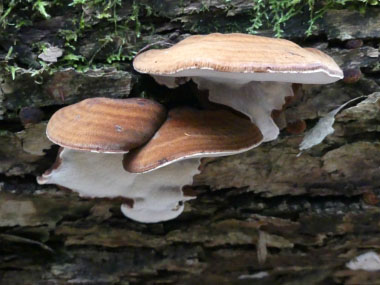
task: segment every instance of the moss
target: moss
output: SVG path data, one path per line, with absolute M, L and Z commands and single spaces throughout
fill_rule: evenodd
M 152 12 L 148 5 L 133 1 L 122 4 L 122 0 L 76 0 L 66 1 L 18 0 L 5 0 L 0 11 L 0 24 L 2 28 L 0 32 L 0 43 L 5 41 L 7 50 L 2 66 L 14 80 L 21 68 L 27 69 L 36 77 L 46 72 L 53 73 L 64 68 L 73 67 L 80 72 L 85 72 L 90 69 L 108 66 L 117 66 L 118 62 L 130 61 L 136 53 L 134 46 L 126 44 L 125 36 L 132 33 L 138 39 L 145 27 L 139 20 L 140 15 L 149 16 Z M 40 24 L 45 20 L 53 19 L 57 16 L 62 16 L 60 27 L 54 33 L 54 39 L 46 39 L 42 36 L 33 41 L 31 47 L 23 46 L 23 40 L 18 38 L 22 27 Z M 52 44 L 64 49 L 64 54 L 54 63 L 48 63 L 35 58 Z M 83 42 L 89 34 L 93 34 L 96 30 L 97 34 L 94 41 L 96 45 L 87 57 L 81 54 Z M 29 53 L 33 59 L 28 62 L 25 53 Z M 122 13 L 118 13 L 120 9 L 124 9 Z
M 14 79 L 20 72 L 20 68 L 30 71 L 36 79 L 44 73 L 53 73 L 64 68 L 73 67 L 79 72 L 85 72 L 92 69 L 108 66 L 119 68 L 121 63 L 125 62 L 129 63 L 140 48 L 147 44 L 143 38 L 154 33 L 157 37 L 154 27 L 159 27 L 163 18 L 172 20 L 173 25 L 181 25 L 182 33 L 239 32 L 255 33 L 260 29 L 272 29 L 276 36 L 282 36 L 285 25 L 291 25 L 292 18 L 308 15 L 305 21 L 309 23 L 303 31 L 308 35 L 312 33 L 317 20 L 322 17 L 327 10 L 349 6 L 362 11 L 369 5 L 379 5 L 378 0 L 328 0 L 324 1 L 306 0 L 248 0 L 244 5 L 252 4 L 252 10 L 235 13 L 236 5 L 240 5 L 231 0 L 219 0 L 215 5 L 208 1 L 201 1 L 200 6 L 195 2 L 184 0 L 180 1 L 180 8 L 172 6 L 171 2 L 151 0 L 138 1 L 106 0 L 54 0 L 50 1 L 36 0 L 4 0 L 0 15 L 0 48 L 0 58 L 1 53 L 5 54 L 3 65 L 7 73 Z M 42 61 L 37 57 L 50 45 L 57 46 L 65 51 L 55 64 Z M 48 35 L 37 35 L 26 43 L 22 38 L 22 28 L 31 28 L 33 33 L 38 32 L 33 30 L 36 24 L 44 27 Z M 191 5 L 199 8 L 189 11 L 184 9 Z M 164 9 L 167 5 L 170 11 Z
M 346 7 L 357 9 L 364 12 L 368 5 L 375 6 L 380 4 L 379 0 L 326 0 L 328 1 L 302 0 L 252 0 L 254 4 L 252 11 L 251 26 L 247 28 L 247 33 L 256 33 L 259 29 L 264 27 L 272 29 L 277 37 L 281 37 L 284 31 L 283 29 L 292 18 L 301 14 L 309 14 L 308 27 L 305 33 L 309 37 L 315 28 L 315 24 L 318 19 L 322 18 L 325 13 L 330 9 L 343 8 L 348 8 Z

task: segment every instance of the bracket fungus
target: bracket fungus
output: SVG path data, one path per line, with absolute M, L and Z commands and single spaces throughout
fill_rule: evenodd
M 53 167 L 37 179 L 39 184 L 57 184 L 79 193 L 83 197 L 115 198 L 120 197 L 132 199 L 133 203 L 122 204 L 121 209 L 124 215 L 136 221 L 150 223 L 170 220 L 182 213 L 184 206 L 182 202 L 194 198 L 182 192 L 182 187 L 192 183 L 193 176 L 199 172 L 200 156 L 216 156 L 233 154 L 248 150 L 262 141 L 262 134 L 250 121 L 227 110 L 212 111 L 208 110 L 195 110 L 187 108 L 179 108 L 171 110 L 165 123 L 166 111 L 160 104 L 144 99 L 116 99 L 94 98 L 63 108 L 56 112 L 48 123 L 47 136 L 54 142 L 63 146 Z
M 118 99 L 94 98 L 63 108 L 54 114 L 48 124 L 47 135 L 50 140 L 63 147 L 54 166 L 37 179 L 40 184 L 54 183 L 76 191 L 80 196 L 109 198 L 124 197 L 130 202 L 120 205 L 124 215 L 136 221 L 149 223 L 170 220 L 181 214 L 184 209 L 183 201 L 195 198 L 183 192 L 182 187 L 192 183 L 193 176 L 199 172 L 200 158 L 237 154 L 255 147 L 264 141 L 270 141 L 277 138 L 279 130 L 272 117 L 273 111 L 282 109 L 286 98 L 293 96 L 292 83 L 326 84 L 336 81 L 343 77 L 343 73 L 331 57 L 315 49 L 301 47 L 289 41 L 242 34 L 212 34 L 204 36 L 192 36 L 167 49 L 146 51 L 136 57 L 133 64 L 138 72 L 151 74 L 157 82 L 173 88 L 190 80 L 194 81 L 200 90 L 207 90 L 210 101 L 228 106 L 245 115 L 239 115 L 230 110 L 197 110 L 189 108 L 174 108 L 167 113 L 164 107 L 154 101 L 143 99 Z
M 231 34 L 223 34 L 216 33 L 207 35 L 197 35 L 191 36 L 166 49 L 146 51 L 136 56 L 133 63 L 134 67 L 138 72 L 152 75 L 158 83 L 173 88 L 184 82 L 191 79 L 197 84 L 199 89 L 209 91 L 209 100 L 216 103 L 227 105 L 249 117 L 254 124 L 258 126 L 264 137 L 263 141 L 270 141 L 277 138 L 279 130 L 271 117 L 271 112 L 282 108 L 286 97 L 293 96 L 292 83 L 323 84 L 335 82 L 343 77 L 342 71 L 332 58 L 317 49 L 311 48 L 302 48 L 291 41 L 237 33 Z
M 166 117 L 166 111 L 163 106 L 153 101 L 139 98 L 123 99 L 97 98 L 91 98 L 61 109 L 53 115 L 48 124 L 46 134 L 51 141 L 63 147 L 78 150 L 93 151 L 91 152 L 124 153 L 131 149 L 141 145 L 149 140 L 164 121 Z
M 185 196 L 181 190 L 182 185 L 192 184 L 192 176 L 196 174 L 198 164 L 189 160 L 184 161 L 180 165 L 173 165 L 145 174 L 139 174 L 129 173 L 124 170 L 122 164 L 123 154 L 117 153 L 95 153 L 64 148 L 60 152 L 55 166 L 38 178 L 38 183 L 43 184 L 56 184 L 70 189 L 78 193 L 81 197 L 100 198 L 125 198 L 133 200 L 133 206 L 128 203 L 121 204 L 121 209 L 124 215 L 138 222 L 151 223 L 169 220 L 175 218 L 183 212 L 184 205 L 179 202 L 195 198 L 191 196 Z
M 39 184 L 57 184 L 79 193 L 83 197 L 89 197 L 112 198 L 121 197 L 133 199 L 133 205 L 123 204 L 121 208 L 132 207 L 135 211 L 127 216 L 138 221 L 147 222 L 154 222 L 174 218 L 182 211 L 170 211 L 178 206 L 178 201 L 186 200 L 180 190 L 170 184 L 185 183 L 190 179 L 185 177 L 171 180 L 173 173 L 169 171 L 167 176 L 161 175 L 170 182 L 160 180 L 166 183 L 165 194 L 150 195 L 154 184 L 161 185 L 159 180 L 147 177 L 141 178 L 134 174 L 127 173 L 123 168 L 122 164 L 123 154 L 134 148 L 143 144 L 151 138 L 166 118 L 166 111 L 164 107 L 154 101 L 143 99 L 122 99 L 92 98 L 61 109 L 55 113 L 49 121 L 46 134 L 49 139 L 62 147 L 55 164 L 41 176 L 37 178 Z M 156 212 L 148 217 L 145 217 L 146 212 Z M 182 167 L 183 171 L 186 171 L 186 167 Z M 158 194 L 162 188 L 158 187 Z
M 196 158 L 223 156 L 235 154 L 246 151 L 261 143 L 263 137 L 258 128 L 247 119 L 234 114 L 227 110 L 197 110 L 189 108 L 176 108 L 169 111 L 167 119 L 161 127 L 147 144 L 133 150 L 126 154 L 124 160 L 124 167 L 127 171 L 140 173 L 147 172 L 158 169 L 173 163 L 188 159 L 200 160 Z

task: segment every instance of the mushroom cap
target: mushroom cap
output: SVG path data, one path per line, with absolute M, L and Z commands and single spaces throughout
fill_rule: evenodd
M 208 156 L 218 156 L 234 154 L 245 151 L 252 148 L 261 142 L 263 137 L 259 129 L 246 118 L 236 115 L 230 111 L 226 110 L 197 110 L 189 108 L 176 108 L 169 111 L 167 119 L 161 127 L 147 144 L 139 148 L 137 148 L 124 155 L 123 165 L 127 171 L 136 173 L 147 172 L 184 159 Z
M 314 83 L 318 84 L 329 83 L 339 80 L 343 77 L 342 71 L 331 57 L 314 48 L 303 48 L 292 42 L 287 40 L 237 33 L 227 34 L 213 33 L 215 34 L 190 36 L 169 48 L 158 50 L 150 50 L 140 54 L 135 58 L 133 64 L 138 72 L 159 75 L 181 77 L 209 77 L 222 82 L 229 79 L 245 82 L 256 81 L 274 81 L 300 83 Z
M 72 149 L 111 153 L 126 152 L 143 144 L 151 138 L 166 118 L 166 112 L 164 107 L 158 103 L 150 100 L 140 98 L 120 99 L 98 98 L 91 98 L 63 108 L 59 110 L 53 115 L 48 124 L 46 133 L 48 138 L 53 142 L 61 146 Z

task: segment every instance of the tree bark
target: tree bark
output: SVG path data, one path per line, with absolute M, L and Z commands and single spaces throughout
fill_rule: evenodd
M 106 63 L 120 48 L 126 57 L 150 44 L 155 47 L 179 41 L 190 34 L 216 32 L 245 32 L 252 14 L 253 1 L 234 0 L 230 1 L 215 0 L 202 3 L 194 1 L 141 1 L 138 21 L 130 20 L 136 8 L 129 2 L 117 7 L 118 23 L 126 21 L 124 44 L 115 39 L 106 44 L 98 40 L 113 31 L 113 23 L 96 20 L 96 8 L 63 6 L 57 8 L 48 20 L 34 18 L 30 26 L 19 28 L 9 27 L 1 33 L 0 44 L 0 141 L 0 284 L 217 284 L 379 284 L 380 272 L 348 270 L 346 263 L 360 254 L 369 251 L 378 251 L 380 243 L 380 187 L 380 103 L 379 70 L 380 8 L 368 8 L 364 14 L 350 9 L 332 10 L 319 20 L 312 36 L 306 39 L 307 24 L 303 15 L 296 16 L 285 27 L 283 36 L 304 46 L 316 47 L 332 56 L 345 72 L 346 79 L 330 85 L 302 86 L 302 95 L 285 110 L 286 122 L 306 121 L 308 131 L 324 115 L 349 100 L 360 96 L 337 115 L 334 125 L 335 132 L 318 145 L 300 154 L 299 145 L 305 134 L 294 135 L 284 129 L 278 139 L 245 153 L 228 157 L 203 159 L 200 174 L 194 177 L 192 188 L 198 198 L 187 202 L 184 213 L 176 220 L 155 224 L 140 224 L 127 219 L 120 212 L 120 200 L 80 199 L 77 194 L 60 189 L 53 185 L 39 186 L 34 179 L 54 162 L 57 150 L 44 136 L 46 122 L 55 110 L 89 97 L 124 98 L 137 95 L 152 98 L 170 107 L 177 104 L 197 104 L 194 88 L 182 88 L 170 90 L 155 83 L 150 77 L 136 74 L 128 57 L 114 65 Z M 40 52 L 31 45 L 37 41 L 61 48 L 65 55 L 73 53 L 84 58 L 91 68 L 87 70 L 67 67 L 61 58 L 56 67 L 42 72 L 38 57 Z M 68 47 L 62 36 L 62 30 L 75 30 L 73 20 L 83 14 L 88 24 L 73 43 L 75 51 Z M 27 107 L 42 110 L 44 114 L 42 120 L 19 113 Z M 6 66 L 18 66 L 14 80 Z M 262 29 L 258 34 L 271 36 L 274 32 Z M 12 45 L 14 51 L 12 60 L 6 57 Z M 33 74 L 30 69 L 41 71 Z

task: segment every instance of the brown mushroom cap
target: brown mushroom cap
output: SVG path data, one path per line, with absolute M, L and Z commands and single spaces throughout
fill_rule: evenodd
M 61 146 L 73 149 L 100 152 L 124 152 L 142 145 L 150 139 L 166 118 L 166 112 L 164 107 L 158 103 L 150 100 L 140 98 L 122 99 L 96 98 L 91 98 L 63 108 L 57 111 L 50 120 L 47 127 L 47 135 L 50 140 Z
M 328 83 L 333 82 L 343 77 L 341 70 L 332 58 L 320 51 L 313 48 L 303 48 L 288 40 L 236 33 L 232 34 L 215 34 L 191 36 L 169 48 L 158 50 L 149 50 L 138 55 L 133 62 L 134 67 L 138 72 L 158 75 L 182 77 L 201 76 L 223 78 L 237 76 L 225 73 L 239 73 L 238 77 L 246 82 L 253 81 L 275 81 L 301 83 Z
M 145 172 L 161 167 L 180 160 L 193 157 L 214 156 L 218 156 L 238 153 L 250 149 L 262 141 L 263 137 L 259 129 L 246 118 L 241 117 L 227 110 L 198 110 L 187 108 L 177 108 L 169 111 L 168 118 L 150 141 L 146 145 L 131 151 L 125 155 L 123 161 L 124 167 L 127 171 L 136 173 Z

